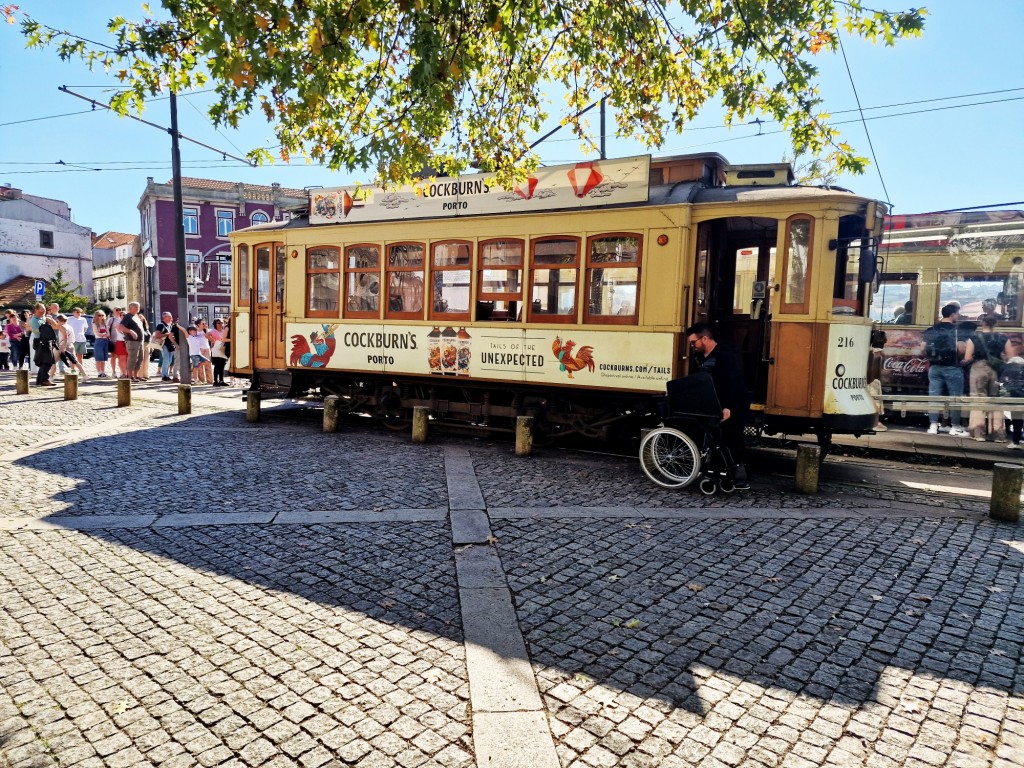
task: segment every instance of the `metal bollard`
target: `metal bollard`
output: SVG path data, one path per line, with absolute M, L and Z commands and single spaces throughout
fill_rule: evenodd
M 330 395 L 325 398 L 323 420 L 323 432 L 328 433 L 332 433 L 336 432 L 338 428 L 339 410 L 339 397 L 335 395 Z
M 191 385 L 183 384 L 179 384 L 178 389 L 178 415 L 185 415 L 191 414 L 192 410 L 192 389 Z
M 427 441 L 429 416 L 429 408 L 422 406 L 415 406 L 413 409 L 412 438 L 412 443 L 422 444 Z
M 126 407 L 131 406 L 132 399 L 131 388 L 132 380 L 125 378 L 117 379 L 117 407 Z
M 77 400 L 78 394 L 78 381 L 79 377 L 77 373 L 76 374 L 66 373 L 64 377 L 64 401 Z
M 20 368 L 16 372 L 16 394 L 21 395 L 25 395 L 29 394 L 29 370 Z
M 518 416 L 516 422 L 515 455 L 520 457 L 532 455 L 533 446 L 533 417 L 525 416 Z
M 1022 484 L 1024 480 L 1024 466 L 1004 463 L 994 463 L 989 517 L 995 520 L 1009 522 L 1019 522 Z
M 246 421 L 249 423 L 259 423 L 261 416 L 261 392 L 249 390 L 246 395 Z
M 797 493 L 814 494 L 818 492 L 819 481 L 820 447 L 815 445 L 800 445 L 797 450 L 796 472 L 795 477 Z

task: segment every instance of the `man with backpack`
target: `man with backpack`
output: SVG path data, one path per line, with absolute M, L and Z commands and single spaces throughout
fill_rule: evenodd
M 922 333 L 925 343 L 925 355 L 929 362 L 928 376 L 930 396 L 962 396 L 964 392 L 964 375 L 960 362 L 958 330 L 957 325 L 960 318 L 960 306 L 956 303 L 951 303 L 944 306 L 941 311 L 942 319 Z M 960 410 L 950 410 L 950 424 L 949 435 L 957 437 L 965 437 L 969 433 L 961 427 Z M 927 434 L 939 434 L 940 412 L 929 412 L 930 425 Z

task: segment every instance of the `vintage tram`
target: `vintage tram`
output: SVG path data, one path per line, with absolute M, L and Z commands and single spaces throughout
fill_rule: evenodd
M 796 186 L 788 164 L 731 166 L 717 153 L 654 159 L 644 156 L 541 168 L 513 190 L 501 189 L 488 174 L 426 179 L 396 191 L 354 187 L 311 190 L 308 213 L 233 232 L 232 367 L 258 390 L 336 394 L 345 410 L 374 416 L 388 426 L 403 428 L 415 406 L 427 406 L 435 418 L 493 429 L 509 428 L 517 415 L 534 415 L 536 430 L 553 436 L 578 435 L 614 439 L 636 435 L 670 379 L 688 374 L 688 349 L 681 331 L 696 321 L 710 322 L 719 341 L 731 344 L 742 353 L 757 425 L 768 433 L 862 433 L 875 427 L 878 413 L 867 387 L 871 292 L 876 273 L 875 241 L 880 234 L 885 206 L 840 188 Z

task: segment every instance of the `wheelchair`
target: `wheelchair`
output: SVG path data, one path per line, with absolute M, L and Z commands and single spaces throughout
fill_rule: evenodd
M 641 468 L 648 478 L 662 487 L 673 489 L 684 488 L 697 481 L 697 487 L 703 495 L 712 496 L 718 493 L 732 493 L 735 489 L 736 464 L 729 450 L 722 442 L 721 424 L 722 412 L 710 375 L 699 373 L 688 377 L 672 380 L 667 383 L 667 396 L 662 404 L 662 424 L 642 437 L 639 454 Z

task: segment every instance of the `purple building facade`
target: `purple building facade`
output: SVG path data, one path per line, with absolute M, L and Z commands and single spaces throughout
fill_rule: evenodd
M 270 186 L 183 177 L 182 182 L 188 297 L 190 319 L 205 319 L 211 323 L 216 317 L 227 317 L 230 310 L 230 296 L 232 257 L 228 234 L 233 230 L 284 218 L 288 211 L 308 208 L 308 194 L 305 190 L 285 188 L 276 183 Z M 148 177 L 146 189 L 139 202 L 141 233 L 141 256 L 144 266 L 144 308 L 151 320 L 158 320 L 164 310 L 177 315 L 179 291 L 174 236 L 175 214 L 172 182 L 161 184 Z

